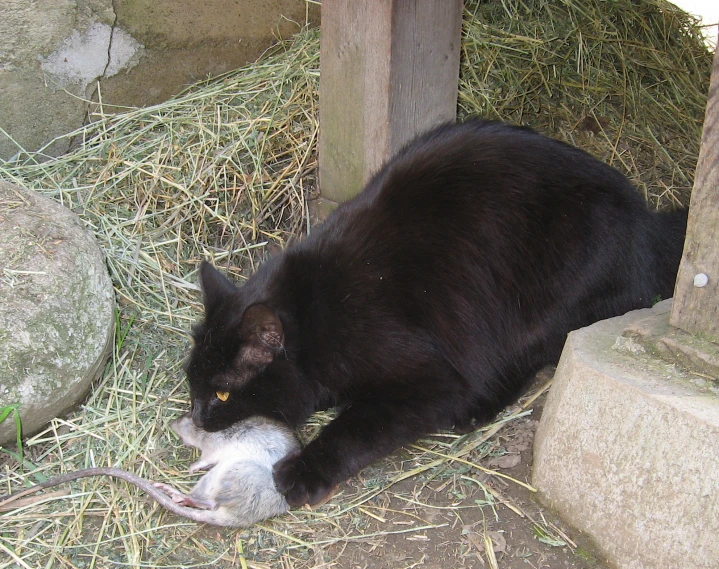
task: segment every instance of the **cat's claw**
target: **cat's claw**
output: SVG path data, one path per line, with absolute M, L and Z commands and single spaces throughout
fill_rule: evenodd
M 330 499 L 337 489 L 337 485 L 330 484 L 313 466 L 303 460 L 300 453 L 293 453 L 276 463 L 273 470 L 275 484 L 279 492 L 285 495 L 288 505 L 295 507 L 300 507 L 305 505 L 318 506 Z

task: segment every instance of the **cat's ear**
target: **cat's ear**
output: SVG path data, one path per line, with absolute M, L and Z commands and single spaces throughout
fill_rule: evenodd
M 254 304 L 247 308 L 242 317 L 240 331 L 242 342 L 240 356 L 244 362 L 260 366 L 268 364 L 283 350 L 284 342 L 284 334 L 282 324 L 278 316 L 268 307 L 262 304 Z
M 200 285 L 202 290 L 206 313 L 209 313 L 214 306 L 223 299 L 237 291 L 237 289 L 234 284 L 207 261 L 203 261 L 200 267 Z

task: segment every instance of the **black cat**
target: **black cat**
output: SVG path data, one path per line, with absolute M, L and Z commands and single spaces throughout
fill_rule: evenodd
M 207 317 L 194 331 L 195 344 L 187 365 L 195 425 L 214 432 L 255 413 L 279 418 L 296 427 L 316 410 L 342 404 L 342 411 L 300 454 L 285 458 L 275 468 L 275 483 L 291 505 L 320 503 L 336 486 L 374 460 L 427 433 L 454 427 L 462 429 L 490 421 L 502 408 L 516 400 L 536 370 L 558 359 L 568 331 L 671 297 L 682 248 L 687 212 L 653 214 L 626 177 L 582 151 L 525 129 L 498 123 L 476 121 L 440 127 L 415 140 L 390 161 L 355 199 L 343 204 L 309 237 L 266 263 L 239 289 L 206 262 L 200 270 Z

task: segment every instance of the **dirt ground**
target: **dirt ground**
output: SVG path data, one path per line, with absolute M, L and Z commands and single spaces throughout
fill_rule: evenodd
M 409 569 L 414 567 L 459 568 L 497 567 L 504 569 L 607 569 L 611 566 L 602 559 L 588 538 L 565 524 L 552 512 L 540 505 L 533 492 L 517 484 L 494 476 L 478 477 L 475 470 L 471 476 L 464 476 L 461 468 L 444 476 L 419 476 L 402 481 L 375 498 L 365 510 L 375 516 L 362 530 L 367 538 L 361 541 L 334 544 L 323 552 L 324 562 L 315 566 L 349 569 Z M 504 427 L 499 435 L 498 441 L 505 452 L 502 456 L 482 461 L 483 466 L 498 470 L 519 481 L 531 484 L 532 448 L 534 435 L 547 393 L 534 402 L 532 416 L 514 421 Z M 494 492 L 496 509 L 475 507 L 489 498 L 478 484 L 477 479 Z M 547 382 L 554 370 L 545 370 L 538 378 L 536 385 Z M 388 526 L 415 531 L 387 535 Z M 382 539 L 375 542 L 369 537 L 373 532 L 382 533 Z M 540 529 L 547 526 L 555 530 L 551 536 Z M 373 468 L 362 473 L 365 478 L 373 476 Z M 416 531 L 418 526 L 435 526 L 425 531 Z M 488 550 L 488 539 L 492 544 L 492 552 Z

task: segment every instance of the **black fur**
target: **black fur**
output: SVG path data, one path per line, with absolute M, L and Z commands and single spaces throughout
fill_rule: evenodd
M 237 288 L 207 263 L 200 269 L 207 316 L 195 332 L 196 343 L 187 366 L 195 424 L 213 432 L 255 413 L 280 418 L 295 427 L 316 410 L 342 404 L 344 410 L 299 455 L 285 459 L 275 468 L 275 481 L 291 505 L 319 502 L 337 485 L 374 460 L 427 433 L 454 426 L 463 429 L 489 421 L 503 408 L 517 399 L 536 370 L 558 359 L 568 331 L 671 297 L 683 242 L 686 212 L 659 214 L 649 211 L 642 197 L 621 174 L 582 151 L 525 129 L 498 123 L 474 122 L 440 127 L 410 144 L 384 167 L 355 199 L 340 206 L 312 236 L 264 264 L 242 288 Z M 224 403 L 216 395 L 217 391 L 231 393 Z

